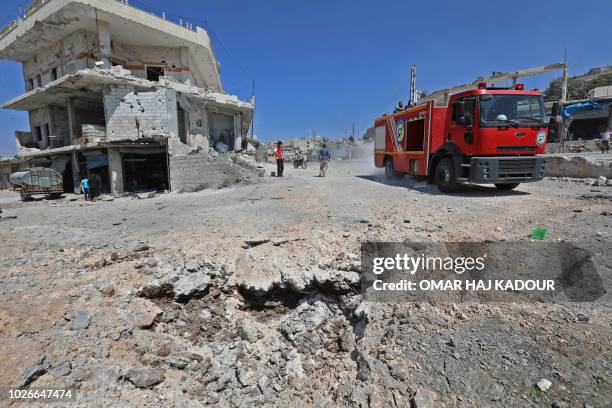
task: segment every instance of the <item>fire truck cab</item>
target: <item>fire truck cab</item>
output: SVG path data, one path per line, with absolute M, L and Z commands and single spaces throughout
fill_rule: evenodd
M 375 120 L 375 166 L 384 168 L 386 176 L 390 178 L 402 174 L 431 178 L 442 192 L 454 192 L 461 183 L 492 184 L 503 190 L 513 189 L 521 183 L 542 180 L 544 171 L 544 158 L 539 155 L 545 152 L 548 123 L 542 95 L 538 90 L 524 90 L 521 83 L 514 88 L 488 88 L 482 83 L 478 88 L 451 95 L 447 106 L 436 106 L 433 100 L 416 105 L 392 114 L 383 115 Z

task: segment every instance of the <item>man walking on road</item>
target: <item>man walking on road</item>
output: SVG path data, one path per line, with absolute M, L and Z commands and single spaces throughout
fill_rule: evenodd
M 319 157 L 320 163 L 320 172 L 319 177 L 325 177 L 328 167 L 329 161 L 331 160 L 331 156 L 329 150 L 326 145 L 327 144 L 323 144 L 320 153 Z
M 600 136 L 601 136 L 601 149 L 602 153 L 609 153 L 610 143 L 610 138 L 611 130 L 608 128 L 604 128 Z
M 283 142 L 279 141 L 276 148 L 274 152 L 276 158 L 277 166 L 277 177 L 282 177 L 283 175 L 284 167 L 283 156 L 282 147 L 282 143 Z

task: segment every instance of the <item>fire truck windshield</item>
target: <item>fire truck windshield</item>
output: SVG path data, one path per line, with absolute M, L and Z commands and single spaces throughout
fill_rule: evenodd
M 506 123 L 510 123 L 519 124 L 523 126 L 531 126 L 535 123 L 536 125 L 545 126 L 547 121 L 546 114 L 542 97 L 533 95 L 501 94 L 489 94 L 480 96 L 479 101 L 480 124 L 484 127 L 496 127 Z

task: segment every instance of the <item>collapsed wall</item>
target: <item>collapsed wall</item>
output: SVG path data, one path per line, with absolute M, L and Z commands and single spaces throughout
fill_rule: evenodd
M 208 188 L 218 188 L 227 187 L 237 183 L 246 183 L 254 181 L 258 177 L 263 176 L 263 169 L 259 169 L 240 155 L 228 154 L 194 153 L 180 156 L 169 156 L 169 164 L 170 186 L 173 191 L 198 191 Z

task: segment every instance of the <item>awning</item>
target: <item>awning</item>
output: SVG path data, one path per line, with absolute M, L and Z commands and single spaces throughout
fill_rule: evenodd
M 86 163 L 87 169 L 99 168 L 100 167 L 108 166 L 108 159 L 107 155 L 103 154 L 97 154 L 99 155 L 90 156 L 86 157 Z

